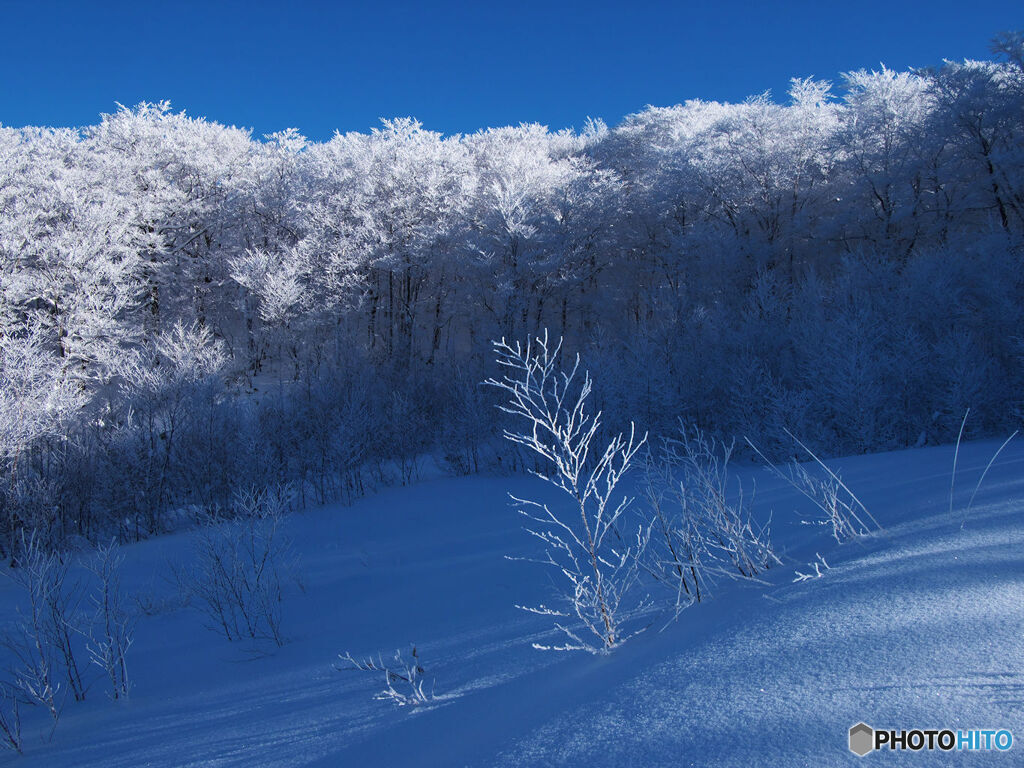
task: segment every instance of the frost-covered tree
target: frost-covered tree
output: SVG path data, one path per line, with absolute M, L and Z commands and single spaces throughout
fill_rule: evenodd
M 62 371 L 58 361 L 51 355 L 40 326 L 32 326 L 22 335 L 0 334 L 0 464 L 7 481 L 0 489 L 3 517 L 0 521 L 4 554 L 13 558 L 26 528 L 39 529 L 41 537 L 49 532 L 54 521 L 38 514 L 32 514 L 32 510 L 45 513 L 34 498 L 42 489 L 32 483 L 32 474 L 26 466 L 31 458 L 30 452 L 48 438 L 61 439 L 82 407 L 83 399 L 80 389 Z
M 598 435 L 602 414 L 588 412 L 587 402 L 592 387 L 588 372 L 579 373 L 579 359 L 563 370 L 560 361 L 561 343 L 550 344 L 546 335 L 525 345 L 495 342 L 495 352 L 504 377 L 487 381 L 508 395 L 508 402 L 500 408 L 517 420 L 518 426 L 505 431 L 505 437 L 539 457 L 541 468 L 532 473 L 560 491 L 565 507 L 540 501 L 511 497 L 529 522 L 527 530 L 542 542 L 543 553 L 536 560 L 554 569 L 560 579 L 559 606 L 525 607 L 529 612 L 556 617 L 556 626 L 568 640 L 553 650 L 584 650 L 594 653 L 606 653 L 619 646 L 638 630 L 629 626 L 640 608 L 637 559 L 647 539 L 641 527 L 630 533 L 626 514 L 632 499 L 618 486 L 647 438 L 631 431 L 628 437 L 616 435 L 602 449 Z M 543 650 L 553 647 L 534 644 Z

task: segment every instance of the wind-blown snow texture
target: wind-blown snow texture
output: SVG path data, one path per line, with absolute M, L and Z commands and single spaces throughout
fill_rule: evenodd
M 261 765 L 612 765 L 776 766 L 858 764 L 846 747 L 847 727 L 860 720 L 882 727 L 1008 728 L 1024 740 L 1024 443 L 1011 444 L 992 468 L 965 519 L 967 502 L 998 441 L 962 446 L 953 517 L 948 514 L 952 446 L 838 460 L 844 479 L 885 527 L 883 533 L 838 547 L 821 529 L 797 524 L 798 495 L 756 468 L 759 507 L 773 510 L 773 531 L 787 564 L 768 573 L 769 585 L 721 585 L 711 601 L 688 610 L 662 633 L 655 626 L 609 657 L 544 653 L 531 649 L 532 640 L 551 638 L 548 622 L 512 607 L 547 596 L 544 569 L 503 557 L 528 552 L 531 545 L 505 495 L 538 490 L 535 481 L 512 478 L 440 479 L 382 493 L 348 508 L 328 508 L 296 516 L 290 523 L 305 587 L 291 591 L 284 615 L 289 642 L 273 655 L 255 655 L 202 628 L 198 613 L 175 605 L 166 562 L 185 559 L 188 538 L 177 535 L 128 547 L 125 586 L 166 609 L 140 619 L 130 660 L 135 685 L 129 702 L 107 702 L 98 683 L 84 704 L 68 703 L 51 742 L 43 741 L 43 713 L 27 715 L 24 766 Z M 438 695 L 450 696 L 426 711 L 409 711 L 372 698 L 383 680 L 365 673 L 337 670 L 339 651 L 362 655 L 400 647 L 415 641 Z M 1006 753 L 943 754 L 943 762 L 1015 765 L 1023 746 Z M 831 567 L 821 578 L 793 583 L 820 551 Z M 13 585 L 0 585 L 5 622 L 13 618 Z M 908 752 L 905 764 L 928 766 L 937 758 Z M 895 755 L 868 757 L 889 764 Z

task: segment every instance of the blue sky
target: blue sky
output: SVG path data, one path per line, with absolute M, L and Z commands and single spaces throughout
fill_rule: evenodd
M 670 105 L 692 98 L 735 100 L 770 89 L 781 98 L 790 76 L 834 77 L 841 71 L 884 64 L 897 69 L 935 64 L 943 58 L 987 57 L 988 40 L 999 30 L 1024 28 L 1024 7 L 1019 0 L 897 2 L 689 2 L 488 2 L 261 2 L 138 2 L 0 0 L 0 123 L 7 125 L 84 125 L 123 104 L 169 99 L 173 107 L 225 123 L 253 128 L 256 135 L 294 126 L 313 139 L 327 139 L 337 129 L 367 131 L 382 117 L 414 115 L 429 128 L 447 133 L 470 132 L 482 127 L 535 121 L 557 128 L 582 125 L 589 115 L 614 123 L 647 104 Z

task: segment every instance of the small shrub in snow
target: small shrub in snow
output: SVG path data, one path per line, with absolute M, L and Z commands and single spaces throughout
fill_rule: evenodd
M 682 428 L 679 437 L 665 441 L 660 455 L 648 470 L 649 487 L 655 481 L 649 495 L 655 496 L 653 529 L 663 531 L 662 538 L 677 544 L 669 550 L 668 566 L 682 581 L 681 589 L 698 597 L 701 580 L 716 574 L 752 579 L 773 565 L 781 564 L 771 544 L 769 524 L 756 522 L 752 513 L 753 491 L 747 492 L 740 480 L 732 477 L 729 466 L 735 444 L 717 440 L 699 430 Z M 662 507 L 667 499 L 673 510 L 666 513 Z
M 813 568 L 813 573 L 803 573 L 797 570 L 795 573 L 794 583 L 813 579 L 820 578 L 824 575 L 823 571 L 828 570 L 830 567 L 824 558 L 820 553 L 816 553 L 816 560 L 808 564 L 809 568 Z
M 284 585 L 291 569 L 291 546 L 281 527 L 287 502 L 285 495 L 253 491 L 237 494 L 233 519 L 221 522 L 212 521 L 202 527 L 194 536 L 195 562 L 187 575 L 178 574 L 178 579 L 187 594 L 208 619 L 212 628 L 223 633 L 228 640 L 272 641 L 277 647 L 285 643 L 281 625 Z
M 825 477 L 818 477 L 810 473 L 804 465 L 794 460 L 783 470 L 766 458 L 762 452 L 748 440 L 749 444 L 775 474 L 788 483 L 814 504 L 819 514 L 804 522 L 828 527 L 833 537 L 839 544 L 880 528 L 877 522 L 867 509 L 846 485 L 838 474 L 829 468 L 802 442 L 786 430 L 787 434 L 826 472 Z
M 344 668 L 380 674 L 384 676 L 384 689 L 374 695 L 376 699 L 393 701 L 397 706 L 417 706 L 429 703 L 435 699 L 432 685 L 428 693 L 424 688 L 427 673 L 421 664 L 417 647 L 413 645 L 407 656 L 398 651 L 386 662 L 380 653 L 376 658 L 370 657 L 360 661 L 355 659 L 349 652 L 338 656 L 350 666 Z
M 588 372 L 579 372 L 579 357 L 565 371 L 559 367 L 560 342 L 551 346 L 546 335 L 525 346 L 494 342 L 498 362 L 506 372 L 501 380 L 490 379 L 487 383 L 502 390 L 509 398 L 502 410 L 518 419 L 521 430 L 505 430 L 504 437 L 540 457 L 542 469 L 532 473 L 554 486 L 569 499 L 568 509 L 552 509 L 546 503 L 512 497 L 530 523 L 527 530 L 543 543 L 544 555 L 537 561 L 553 568 L 561 584 L 560 607 L 520 607 L 537 614 L 557 617 L 556 627 L 569 639 L 564 645 L 551 647 L 535 644 L 536 648 L 604 653 L 622 644 L 632 633 L 621 626 L 643 606 L 633 595 L 638 585 L 638 555 L 647 538 L 641 529 L 632 545 L 619 530 L 631 501 L 617 487 L 646 440 L 646 435 L 638 438 L 632 428 L 628 438 L 618 434 L 602 448 L 594 441 L 601 423 L 601 413 L 587 414 L 587 400 L 592 388 Z
M 46 550 L 35 536 L 21 531 L 20 550 L 15 567 L 7 575 L 22 589 L 27 599 L 27 611 L 21 614 L 16 630 L 5 638 L 5 643 L 15 659 L 14 675 L 17 687 L 30 702 L 45 707 L 56 725 L 60 714 L 59 694 L 63 683 L 59 678 L 63 677 L 75 701 L 85 699 L 86 688 L 81 675 L 73 640 L 80 631 L 76 621 L 80 592 L 79 585 L 68 579 L 70 557 Z
M 828 527 L 833 538 L 840 543 L 867 533 L 866 529 L 859 520 L 850 495 L 843 492 L 838 480 L 831 477 L 820 478 L 811 475 L 803 465 L 794 461 L 786 468 L 786 476 L 792 486 L 814 502 L 820 514 L 808 522 Z
M 125 656 L 133 641 L 133 629 L 131 617 L 125 606 L 120 583 L 120 569 L 123 559 L 116 542 L 112 541 L 107 545 L 98 547 L 92 561 L 87 566 L 97 579 L 96 587 L 91 599 L 95 610 L 90 630 L 88 651 L 92 662 L 103 670 L 111 685 L 110 694 L 114 700 L 127 697 L 130 686 Z
M 130 598 L 136 612 L 148 617 L 174 612 L 186 607 L 190 601 L 190 596 L 186 588 L 173 595 L 159 595 L 152 593 L 133 593 Z M 179 581 L 178 586 L 182 586 Z
M 676 478 L 672 466 L 648 454 L 646 465 L 646 490 L 649 519 L 647 545 L 642 563 L 649 576 L 672 591 L 676 614 L 694 602 L 699 602 L 706 597 L 708 576 L 704 571 L 711 558 L 704 535 L 695 515 L 689 514 L 687 485 Z

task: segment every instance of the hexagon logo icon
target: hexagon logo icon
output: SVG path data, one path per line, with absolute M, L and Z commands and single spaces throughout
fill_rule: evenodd
M 873 729 L 862 721 L 849 728 L 849 750 L 862 757 L 873 750 Z

